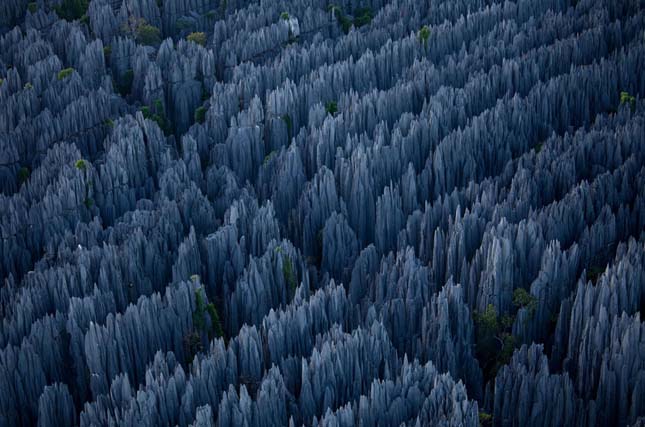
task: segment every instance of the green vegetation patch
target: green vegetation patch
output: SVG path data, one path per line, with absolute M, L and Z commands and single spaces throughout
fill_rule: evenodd
M 489 304 L 484 312 L 480 313 L 473 311 L 473 318 L 476 329 L 476 355 L 479 361 L 486 380 L 491 380 L 495 377 L 499 368 L 509 362 L 517 345 L 517 341 L 510 331 L 515 317 L 507 316 L 498 316 L 496 309 L 492 304 Z
M 134 72 L 132 69 L 128 69 L 120 80 L 116 86 L 117 90 L 121 96 L 126 97 L 131 91 L 134 78 Z
M 517 308 L 527 308 L 530 313 L 534 313 L 537 308 L 538 299 L 523 288 L 516 288 L 513 294 L 513 305 Z
M 198 288 L 195 292 L 195 298 L 196 308 L 193 314 L 193 323 L 195 331 L 199 331 L 207 334 L 210 339 L 223 336 L 223 332 L 218 313 L 213 303 L 206 304 L 202 288 Z M 208 315 L 209 322 L 206 321 Z
M 203 32 L 193 32 L 186 37 L 186 40 L 190 41 L 197 44 L 204 46 L 207 44 L 207 35 Z
M 153 103 L 152 107 L 146 106 L 142 106 L 140 110 L 144 118 L 151 120 L 157 123 L 160 128 L 166 136 L 170 135 L 173 131 L 170 123 L 165 114 L 163 103 L 161 99 L 156 99 Z
M 136 29 L 136 40 L 140 43 L 144 45 L 154 46 L 161 43 L 161 32 L 158 28 L 147 23 L 144 21 L 138 25 Z
M 359 7 L 354 10 L 353 17 L 347 16 L 339 6 L 334 4 L 328 5 L 328 10 L 333 14 L 344 33 L 348 34 L 352 26 L 359 28 L 363 26 L 368 25 L 373 21 L 373 13 L 370 7 Z
M 29 168 L 25 167 L 21 167 L 17 172 L 17 176 L 19 184 L 21 184 L 25 182 L 29 179 L 30 175 L 30 171 Z
M 108 61 L 111 55 L 112 49 L 111 45 L 108 45 L 103 48 L 103 50 L 104 56 L 107 62 L 107 59 Z
M 72 21 L 80 19 L 87 13 L 88 8 L 89 4 L 89 0 L 63 0 L 61 4 L 54 9 L 59 17 L 68 21 Z
M 492 427 L 493 425 L 493 419 L 492 415 L 484 412 L 480 412 L 479 415 L 479 425 L 482 427 Z
M 73 68 L 68 68 L 61 70 L 57 75 L 57 79 L 60 81 L 65 79 L 69 77 L 73 74 L 74 70 Z
M 292 262 L 286 255 L 283 259 L 283 273 L 285 282 L 289 287 L 292 296 L 294 294 L 297 287 L 297 280 L 294 272 Z
M 428 26 L 424 26 L 419 30 L 418 34 L 418 38 L 426 47 L 430 36 L 430 30 Z
M 361 7 L 354 10 L 354 16 L 353 25 L 357 28 L 370 24 L 373 18 L 372 10 L 368 7 Z
M 204 106 L 200 106 L 195 110 L 194 115 L 195 122 L 198 123 L 203 124 L 205 121 L 206 114 L 207 110 Z
M 337 103 L 338 102 L 332 101 L 329 102 L 325 104 L 325 109 L 328 114 L 333 116 L 334 115 L 338 112 L 338 108 Z
M 620 103 L 623 104 L 629 104 L 632 108 L 635 106 L 636 98 L 625 91 L 620 92 Z
M 281 118 L 285 123 L 287 127 L 288 139 L 290 142 L 292 138 L 293 123 L 291 118 L 289 114 L 284 114 Z
M 87 165 L 85 160 L 84 159 L 80 159 L 75 162 L 75 167 L 79 170 L 84 171 L 87 169 Z

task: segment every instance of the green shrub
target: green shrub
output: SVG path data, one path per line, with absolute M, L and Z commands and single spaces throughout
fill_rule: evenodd
M 192 21 L 191 21 L 183 17 L 176 20 L 175 24 L 175 28 L 179 31 L 185 30 L 192 27 L 193 25 Z
M 142 106 L 140 109 L 144 118 L 151 120 L 157 123 L 166 136 L 172 133 L 172 130 L 170 124 L 166 118 L 162 99 L 155 99 L 153 103 L 152 107 L 146 106 Z
M 207 42 L 207 35 L 203 32 L 193 32 L 186 37 L 186 41 L 187 40 L 200 45 L 205 46 Z
M 223 330 L 221 324 L 218 313 L 214 304 L 210 302 L 206 307 L 206 311 L 207 311 L 211 320 L 211 330 L 209 334 L 209 338 L 213 335 L 218 338 L 224 336 Z
M 204 102 L 210 99 L 211 95 L 205 87 L 202 87 L 202 91 L 201 100 Z
M 418 37 L 421 42 L 426 46 L 430 36 L 430 30 L 428 26 L 424 26 L 419 30 L 418 35 Z
M 84 159 L 80 159 L 75 162 L 75 166 L 78 170 L 85 171 L 87 167 L 87 165 Z
M 536 310 L 538 301 L 537 302 L 537 298 L 524 289 L 522 288 L 516 288 L 513 294 L 513 305 L 517 308 L 528 308 L 531 313 L 532 313 Z
M 341 8 L 333 3 L 328 6 L 328 11 L 333 14 L 344 33 L 347 34 L 353 25 L 357 28 L 370 24 L 373 18 L 373 11 L 368 7 L 362 7 L 354 9 L 354 15 L 353 19 L 345 15 Z
M 142 106 L 140 109 L 140 110 L 142 114 L 145 119 L 149 119 L 153 116 L 152 115 L 150 108 L 147 106 Z
M 164 114 L 164 112 L 163 101 L 160 99 L 156 99 L 153 101 L 153 105 L 154 107 L 156 112 L 160 114 Z
M 325 109 L 327 113 L 333 116 L 334 115 L 338 112 L 338 107 L 336 102 L 335 101 L 331 101 L 325 104 Z
M 200 123 L 201 124 L 205 122 L 205 118 L 207 109 L 205 107 L 201 106 L 195 110 L 194 117 L 196 123 Z
M 147 23 L 146 24 L 144 20 L 143 23 L 139 24 L 136 29 L 136 38 L 138 42 L 144 45 L 154 46 L 161 42 L 161 32 L 158 28 Z
M 170 125 L 164 114 L 153 114 L 151 118 L 149 119 L 157 123 L 159 127 L 163 132 L 166 136 L 170 135 L 173 131 Z
M 33 14 L 37 12 L 38 8 L 38 4 L 35 2 L 29 2 L 27 6 L 29 11 Z
M 73 68 L 67 68 L 62 70 L 58 73 L 57 78 L 59 81 L 65 79 L 73 74 L 74 70 Z
M 620 103 L 623 104 L 629 104 L 633 107 L 635 104 L 636 98 L 625 91 L 624 91 L 620 93 Z
M 492 427 L 493 423 L 493 419 L 492 415 L 484 412 L 480 412 L 479 415 L 479 425 L 482 427 Z
M 352 22 L 349 18 L 344 15 L 342 11 L 338 8 L 334 8 L 334 13 L 337 20 L 342 29 L 345 34 L 348 34 L 350 29 L 351 29 L 352 23 Z
M 94 203 L 93 199 L 88 197 L 84 200 L 84 204 L 88 210 L 89 209 L 94 205 Z
M 489 304 L 483 313 L 473 312 L 473 318 L 476 329 L 476 355 L 479 361 L 486 380 L 493 379 L 501 366 L 508 363 L 517 345 L 515 337 L 510 333 L 514 318 L 510 316 L 502 316 L 500 319 L 494 305 Z
M 205 308 L 204 299 L 202 293 L 201 288 L 198 288 L 195 292 L 195 297 L 196 309 L 193 313 L 193 324 L 196 330 L 204 330 L 205 321 L 204 314 Z
M 540 143 L 536 145 L 534 149 L 535 149 L 536 154 L 541 152 L 541 151 L 543 147 L 543 143 Z
M 290 141 L 292 137 L 292 131 L 293 125 L 292 120 L 289 114 L 286 114 L 281 117 L 284 122 L 286 123 L 288 135 L 288 140 Z
M 290 291 L 293 296 L 297 287 L 296 278 L 293 270 L 293 266 L 290 259 L 287 257 L 283 257 L 283 273 L 285 282 L 289 287 Z
M 132 88 L 132 85 L 134 77 L 134 72 L 132 69 L 128 69 L 120 80 L 117 84 L 117 91 L 124 97 L 130 93 Z
M 263 161 L 263 165 L 266 165 L 271 159 L 275 157 L 276 153 L 275 149 L 265 156 L 265 157 Z M 275 250 L 281 249 L 279 247 Z
M 25 82 L 24 89 L 28 90 L 33 89 L 33 87 L 32 83 L 28 82 L 26 84 Z
M 104 123 L 107 127 L 112 128 L 114 127 L 114 122 L 110 119 L 106 119 L 104 122 Z
M 30 170 L 26 167 L 21 167 L 18 171 L 17 176 L 19 184 L 21 184 L 25 182 L 29 179 L 30 174 Z
M 217 16 L 217 12 L 214 10 L 209 10 L 211 11 L 206 12 L 205 16 L 209 19 L 213 19 Z
M 4 79 L 0 78 L 0 87 L 3 85 L 4 81 Z
M 196 308 L 193 314 L 193 323 L 195 331 L 199 331 L 207 333 L 210 338 L 223 336 L 223 332 L 218 314 L 215 306 L 211 303 L 205 305 L 205 302 L 202 288 L 198 288 L 195 292 L 195 298 Z M 207 313 L 210 320 L 210 328 L 206 328 L 206 315 Z M 193 275 L 195 276 L 200 277 L 197 275 Z
M 289 20 L 290 18 L 290 17 L 289 13 L 285 11 L 281 13 L 280 18 L 283 20 Z
M 357 28 L 370 24 L 372 20 L 373 15 L 371 9 L 368 7 L 361 7 L 354 10 L 354 16 L 353 25 Z
M 58 16 L 65 20 L 70 21 L 76 20 L 82 18 L 86 14 L 89 4 L 89 0 L 63 0 L 61 4 L 54 8 Z
M 595 284 L 599 278 L 605 270 L 604 266 L 598 265 L 590 265 L 586 270 L 586 277 L 587 281 L 590 281 Z
M 103 51 L 106 62 L 108 62 L 111 55 L 112 49 L 111 45 L 108 45 L 103 48 Z

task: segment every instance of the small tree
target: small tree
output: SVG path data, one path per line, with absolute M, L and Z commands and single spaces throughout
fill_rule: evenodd
M 625 91 L 624 91 L 620 93 L 620 100 L 621 104 L 628 104 L 632 107 L 634 107 L 635 106 L 636 98 Z
M 78 159 L 75 163 L 76 168 L 83 173 L 84 178 L 86 182 L 85 193 L 85 198 L 83 202 L 87 209 L 89 209 L 94 205 L 94 201 L 89 197 L 89 192 L 91 184 L 88 180 L 87 173 L 87 162 L 83 159 Z
M 369 7 L 361 7 L 354 10 L 354 16 L 353 25 L 357 28 L 367 25 L 371 24 L 373 14 Z
M 290 18 L 290 17 L 289 13 L 285 11 L 286 12 L 282 12 L 280 16 L 281 19 L 284 20 L 288 21 Z
M 327 103 L 326 102 L 325 108 L 327 113 L 333 116 L 334 115 L 338 112 L 338 107 L 336 102 L 335 101 L 331 101 Z
M 291 141 L 292 135 L 293 123 L 291 118 L 289 114 L 286 114 L 281 117 L 282 119 L 285 123 L 287 127 L 288 139 L 290 141 Z
M 18 172 L 17 175 L 18 180 L 19 184 L 21 184 L 25 182 L 29 179 L 30 174 L 30 170 L 26 167 L 21 167 Z
M 111 55 L 112 49 L 111 45 L 106 45 L 103 49 L 103 51 L 106 62 L 108 62 Z
M 516 339 L 510 332 L 514 319 L 512 316 L 503 316 L 500 318 L 494 306 L 490 303 L 482 313 L 473 312 L 473 318 L 476 328 L 476 355 L 479 361 L 486 379 L 490 379 L 494 378 L 499 368 L 510 360 L 516 346 Z
M 263 166 L 265 165 L 273 159 L 276 155 L 276 151 L 274 150 L 272 151 L 266 155 L 263 161 Z
M 493 419 L 492 415 L 484 412 L 480 412 L 479 415 L 479 425 L 482 427 L 492 427 L 493 423 Z
M 293 270 L 293 266 L 290 259 L 286 255 L 283 259 L 283 272 L 284 278 L 286 283 L 289 287 L 291 295 L 294 294 L 297 287 L 297 280 Z
M 150 24 L 144 19 L 133 16 L 129 16 L 122 26 L 122 31 L 127 34 L 136 39 L 139 44 L 154 46 L 161 42 L 161 31 L 156 27 Z
M 134 72 L 132 69 L 128 69 L 124 74 L 122 78 L 117 82 L 116 87 L 119 93 L 124 97 L 130 93 L 132 89 L 132 86 L 134 78 Z
M 195 292 L 195 298 L 196 308 L 193 314 L 193 324 L 196 331 L 207 333 L 209 339 L 215 337 L 223 337 L 223 332 L 218 314 L 215 306 L 211 303 L 206 304 L 203 293 L 203 289 L 200 287 Z M 194 275 L 190 278 L 195 282 L 199 281 L 199 275 Z M 210 328 L 207 328 L 206 318 L 206 314 L 208 314 L 208 319 L 210 322 Z
M 75 166 L 78 170 L 82 171 L 86 171 L 87 166 L 85 161 L 84 159 L 80 159 L 75 162 Z
M 144 45 L 154 46 L 161 42 L 161 34 L 160 30 L 156 27 L 144 22 L 137 26 L 136 33 L 136 38 L 138 42 Z
M 196 123 L 200 123 L 201 124 L 205 122 L 206 109 L 204 106 L 200 106 L 195 110 L 194 117 Z
M 32 2 L 28 3 L 28 10 L 33 14 L 37 12 L 38 8 L 38 4 L 35 2 Z
M 57 78 L 59 81 L 65 79 L 73 74 L 74 70 L 73 68 L 67 68 L 62 70 L 58 73 Z
M 522 288 L 516 288 L 513 294 L 513 305 L 517 308 L 525 308 L 529 309 L 529 312 L 532 313 L 537 309 L 537 298 Z
M 430 36 L 430 30 L 428 26 L 424 26 L 419 30 L 418 35 L 418 37 L 420 41 L 425 45 L 426 47 Z
M 352 26 L 352 22 L 343 12 L 340 7 L 334 4 L 329 4 L 328 9 L 334 16 L 341 27 L 344 33 L 347 34 Z
M 193 32 L 186 37 L 186 40 L 190 41 L 197 44 L 204 46 L 207 44 L 207 35 L 203 32 Z
M 63 0 L 61 4 L 54 8 L 58 16 L 68 21 L 71 21 L 79 19 L 85 15 L 88 9 L 89 4 L 89 0 Z

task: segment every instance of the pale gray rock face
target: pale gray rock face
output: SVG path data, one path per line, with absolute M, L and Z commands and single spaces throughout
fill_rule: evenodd
M 246 0 L 0 0 L 0 426 L 169 427 L 266 426 L 645 426 L 645 86 L 645 11 L 638 2 L 548 0 L 423 2 L 408 0 L 250 2 Z

